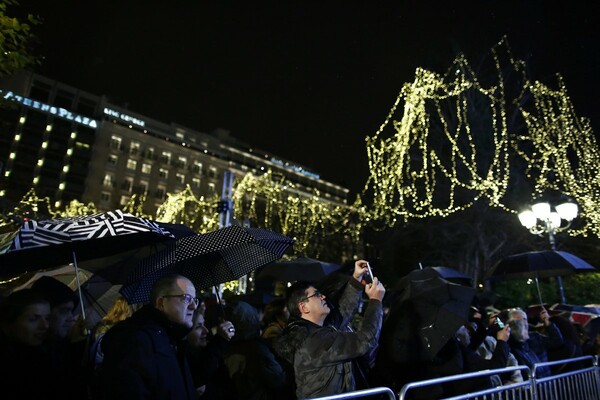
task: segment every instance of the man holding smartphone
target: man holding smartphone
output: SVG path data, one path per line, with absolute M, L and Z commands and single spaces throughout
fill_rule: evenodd
M 331 395 L 355 390 L 355 382 L 352 369 L 352 359 L 364 355 L 377 345 L 383 319 L 382 302 L 386 290 L 375 276 L 367 285 L 360 284 L 367 270 L 368 261 L 358 260 L 339 303 L 340 313 L 346 322 L 352 318 L 364 291 L 369 299 L 361 326 L 356 332 L 342 332 L 333 326 L 324 326 L 325 319 L 331 311 L 326 301 L 326 297 L 308 282 L 298 282 L 291 286 L 288 292 L 288 307 L 291 316 L 290 321 L 282 334 L 274 343 L 274 348 L 278 355 L 289 363 L 293 370 L 296 395 L 298 399 Z

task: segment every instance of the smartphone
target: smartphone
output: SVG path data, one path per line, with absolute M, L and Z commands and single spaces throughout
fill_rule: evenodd
M 364 275 L 363 278 L 367 284 L 373 282 L 373 274 L 369 263 L 367 261 L 367 271 Z
M 496 322 L 495 322 L 497 326 L 501 329 L 502 329 L 506 326 L 504 324 L 499 317 L 496 317 Z

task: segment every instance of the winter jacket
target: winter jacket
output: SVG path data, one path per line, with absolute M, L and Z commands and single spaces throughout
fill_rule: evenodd
M 343 332 L 332 326 L 320 326 L 303 319 L 292 319 L 282 334 L 274 343 L 274 347 L 280 356 L 293 365 L 297 398 L 302 399 L 312 397 L 318 397 L 347 392 L 355 390 L 355 382 L 352 369 L 352 359 L 364 355 L 377 345 L 381 327 L 383 315 L 381 302 L 377 300 L 369 300 L 360 329 L 353 332 Z M 339 304 L 340 311 L 344 321 L 344 325 L 348 323 L 357 307 L 362 291 L 364 287 L 354 279 L 349 279 L 350 284 L 347 285 Z
M 237 392 L 238 400 L 259 400 L 280 399 L 282 396 L 280 392 L 283 388 L 285 383 L 285 374 L 283 369 L 268 346 L 266 341 L 260 337 L 260 318 L 257 310 L 248 303 L 240 301 L 232 307 L 228 307 L 229 311 L 228 319 L 234 324 L 236 332 L 225 352 L 224 361 L 233 385 Z
M 512 352 L 518 361 L 520 365 L 526 365 L 533 371 L 534 365 L 540 363 L 548 362 L 548 358 L 547 349 L 557 347 L 563 344 L 563 340 L 562 335 L 555 324 L 552 323 L 545 327 L 546 336 L 538 332 L 530 332 L 528 341 L 522 342 L 516 341 L 512 336 L 509 340 L 509 344 Z M 542 378 L 551 376 L 551 371 L 549 367 L 538 367 L 536 370 L 536 378 Z
M 128 319 L 117 324 L 107 332 L 103 339 L 104 358 L 99 373 L 99 387 L 102 391 L 100 398 L 113 400 L 122 399 L 161 399 L 196 400 L 197 397 L 188 365 L 180 342 L 189 331 L 186 326 L 170 322 L 162 312 L 151 306 L 145 306 Z

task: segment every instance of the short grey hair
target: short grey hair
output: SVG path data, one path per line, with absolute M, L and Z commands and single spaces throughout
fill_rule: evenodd
M 157 299 L 166 294 L 172 290 L 178 288 L 177 281 L 180 279 L 188 279 L 178 274 L 170 274 L 162 277 L 157 280 L 154 284 L 151 291 L 150 296 L 150 302 L 154 305 Z

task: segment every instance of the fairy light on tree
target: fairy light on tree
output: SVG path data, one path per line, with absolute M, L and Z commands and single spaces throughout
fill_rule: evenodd
M 463 54 L 459 55 L 445 74 L 441 75 L 421 68 L 417 69 L 413 82 L 405 84 L 382 125 L 374 135 L 366 138 L 370 175 L 362 195 L 374 199 L 369 211 L 372 218 L 390 227 L 401 221 L 437 216 L 445 217 L 471 207 L 478 201 L 484 200 L 491 206 L 516 214 L 519 201 L 526 201 L 549 190 L 559 191 L 575 200 L 581 207 L 585 225 L 573 234 L 599 234 L 600 220 L 599 196 L 600 182 L 596 169 L 600 160 L 597 144 L 588 120 L 577 117 L 562 78 L 558 77 L 558 90 L 553 90 L 539 82 L 528 80 L 525 64 L 512 56 L 508 43 L 505 37 L 491 50 L 493 73 L 479 79 Z M 518 193 L 524 186 L 529 199 L 519 199 Z M 386 132 L 393 129 L 394 133 L 386 137 Z

